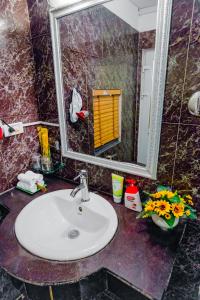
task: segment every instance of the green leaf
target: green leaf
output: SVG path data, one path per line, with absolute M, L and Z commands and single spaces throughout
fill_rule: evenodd
M 189 205 L 187 204 L 185 204 L 185 208 L 190 210 L 190 211 L 195 213 L 196 211 L 196 209 L 195 209 Z
M 195 213 L 191 211 L 191 213 L 189 217 L 189 218 L 193 220 L 197 219 L 197 217 L 196 213 Z
M 175 203 L 180 203 L 181 201 L 178 195 L 173 196 L 175 197 L 170 198 L 170 202 Z
M 163 191 L 166 190 L 171 191 L 171 188 L 168 186 L 158 185 L 157 188 L 157 192 Z
M 167 218 L 162 217 L 169 226 L 169 227 L 173 227 L 173 225 L 175 221 L 175 218 L 172 214 L 170 219 L 165 219 Z

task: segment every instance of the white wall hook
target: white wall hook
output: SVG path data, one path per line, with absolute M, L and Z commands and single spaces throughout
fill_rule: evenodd
M 188 107 L 189 111 L 191 114 L 196 116 L 200 116 L 200 91 L 199 91 L 195 93 L 191 96 L 191 97 L 188 102 Z

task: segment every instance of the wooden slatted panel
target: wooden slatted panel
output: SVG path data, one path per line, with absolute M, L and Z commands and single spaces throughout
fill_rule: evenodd
M 119 103 L 121 92 L 121 90 L 93 90 L 93 100 L 94 122 L 94 147 L 97 148 L 107 143 L 119 138 Z

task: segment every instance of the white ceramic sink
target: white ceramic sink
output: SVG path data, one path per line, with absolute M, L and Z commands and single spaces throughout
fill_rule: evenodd
M 81 193 L 79 192 L 74 199 L 70 197 L 71 189 L 67 190 L 60 190 L 42 195 L 31 202 L 21 211 L 16 220 L 15 225 L 15 231 L 17 238 L 21 245 L 31 253 L 46 259 L 63 261 L 79 259 L 92 255 L 104 248 L 112 239 L 117 229 L 118 221 L 115 211 L 109 202 L 102 197 L 94 193 L 90 193 L 90 201 L 85 203 L 81 202 Z

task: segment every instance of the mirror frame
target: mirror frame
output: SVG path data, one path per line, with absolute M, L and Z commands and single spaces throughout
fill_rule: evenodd
M 168 54 L 169 36 L 170 32 L 172 5 L 172 0 L 158 0 L 157 22 L 156 29 L 155 57 L 154 62 L 153 84 L 151 108 L 150 121 L 150 132 L 146 167 L 135 164 L 115 161 L 71 151 L 68 148 L 68 141 L 67 132 L 64 109 L 64 99 L 62 73 L 60 40 L 59 23 L 59 19 L 65 16 L 99 4 L 101 4 L 111 1 L 105 0 L 83 0 L 71 5 L 66 5 L 65 7 L 53 8 L 49 10 L 52 42 L 56 90 L 60 129 L 61 143 L 62 156 L 72 159 L 82 161 L 86 163 L 94 164 L 102 167 L 120 171 L 156 180 L 159 151 L 163 105 Z

